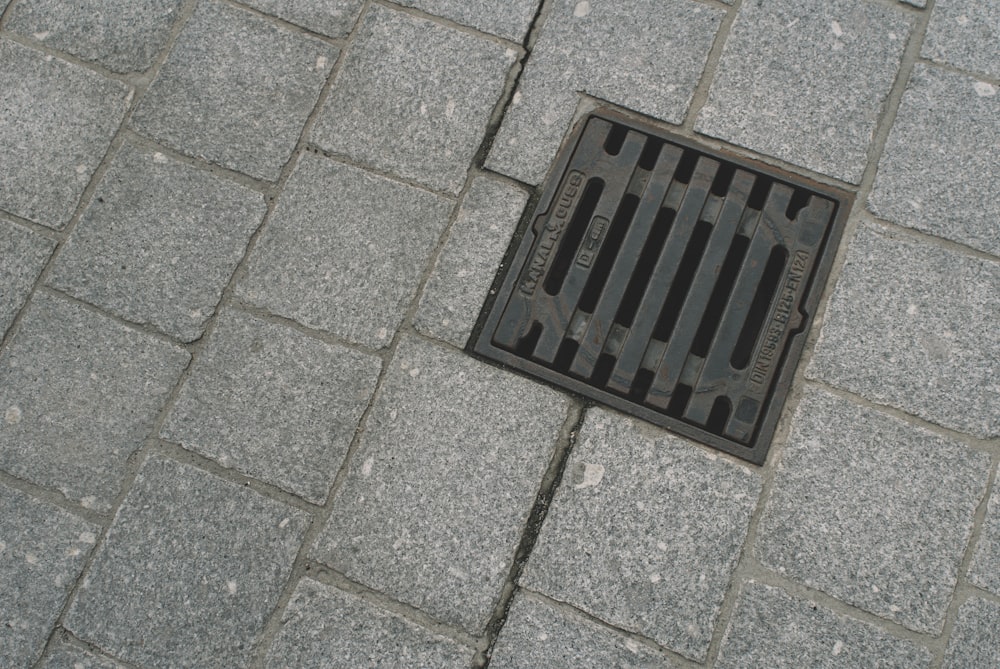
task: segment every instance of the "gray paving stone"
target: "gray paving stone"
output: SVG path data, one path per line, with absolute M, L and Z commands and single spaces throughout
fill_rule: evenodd
M 52 48 L 69 53 L 82 59 L 95 62 L 117 72 L 145 71 L 151 67 L 156 56 L 166 44 L 173 24 L 178 17 L 183 0 L 147 0 L 141 3 L 130 0 L 79 0 L 69 3 L 58 0 L 20 0 L 15 5 L 6 27 L 12 32 L 34 37 Z
M 717 669 L 799 667 L 838 669 L 854 668 L 913 669 L 930 666 L 931 656 L 927 650 L 907 640 L 899 639 L 872 625 L 843 616 L 813 602 L 793 597 L 778 588 L 751 582 L 744 586 L 723 640 Z
M 68 222 L 82 193 L 104 155 L 123 118 L 131 92 L 124 84 L 107 79 L 93 72 L 6 40 L 0 40 L 0 89 L 3 93 L 3 113 L 0 117 L 0 208 L 49 227 L 60 229 Z
M 375 4 L 368 10 L 310 138 L 325 150 L 346 155 L 354 160 L 400 176 L 436 190 L 458 193 L 464 184 L 469 165 L 482 140 L 490 115 L 504 88 L 506 74 L 518 55 L 500 44 Z
M 262 179 L 275 180 L 294 150 L 304 125 L 340 52 L 326 43 L 282 27 L 266 19 L 228 5 L 208 0 L 200 3 L 130 121 L 138 131 L 183 152 Z
M 54 242 L 25 228 L 0 219 L 0 256 L 4 261 L 0 266 L 0 339 L 11 325 L 17 313 L 23 305 L 31 289 L 47 262 L 55 246 Z
M 195 468 L 153 456 L 144 463 L 117 514 L 66 617 L 64 626 L 78 637 L 123 660 L 151 668 L 181 666 L 247 666 L 256 643 L 288 577 L 309 520 L 308 515 Z
M 67 597 L 96 541 L 99 528 L 50 504 L 38 501 L 16 490 L 0 485 L 0 582 L 3 586 L 0 590 L 0 665 L 7 667 L 30 667 L 42 653 L 47 639 Z
M 556 0 L 542 28 L 485 166 L 533 185 L 542 181 L 575 113 L 581 92 L 671 123 L 682 123 L 700 78 L 724 12 L 702 3 L 685 0 L 636 0 L 632 2 L 583 2 L 576 0 Z
M 880 163 L 868 206 L 873 213 L 892 222 L 953 240 L 995 255 L 1000 255 L 1000 236 L 997 225 L 1000 214 L 1000 201 L 994 196 L 1000 189 L 1000 153 L 995 149 L 1000 141 L 1000 97 L 996 86 L 958 74 L 917 64 L 914 69 Z
M 538 667 L 562 667 L 578 669 L 632 668 L 661 669 L 675 666 L 663 654 L 657 653 L 623 634 L 593 622 L 581 615 L 569 613 L 553 607 L 522 590 L 516 595 L 493 651 L 490 666 L 496 669 L 534 669 Z
M 203 353 L 199 356 L 160 435 L 255 478 L 270 483 L 322 505 L 374 390 L 382 362 L 379 358 L 312 339 L 288 327 L 274 325 L 237 311 L 224 312 Z
M 920 632 L 939 634 L 957 578 L 959 565 L 970 537 L 975 510 L 984 495 L 990 460 L 988 456 L 908 423 L 817 390 L 809 390 L 798 407 L 793 428 L 775 478 L 774 489 L 762 519 L 756 551 L 763 565 L 848 603 Z
M 282 627 L 268 654 L 265 666 L 269 669 L 283 669 L 293 667 L 313 667 L 353 669 L 365 667 L 407 667 L 464 668 L 470 665 L 474 651 L 452 640 L 433 633 L 397 615 L 383 611 L 359 597 L 304 578 L 297 586 L 282 620 Z
M 251 234 L 260 224 L 266 210 L 263 195 L 156 153 L 125 145 L 116 157 L 79 222 L 56 261 L 49 283 L 80 299 L 102 307 L 132 322 L 148 324 L 187 343 L 201 336 L 249 242 Z
M 454 203 L 446 198 L 308 153 L 302 156 L 252 254 L 246 279 L 238 286 L 238 293 L 250 302 L 311 327 L 326 330 L 345 339 L 374 348 L 388 346 L 418 288 L 419 280 L 445 227 Z
M 449 349 L 412 337 L 403 337 L 342 487 L 336 493 L 331 517 L 313 551 L 315 557 L 354 580 L 420 608 L 436 618 L 480 635 L 496 603 L 569 406 L 565 399 L 553 391 Z
M 985 438 L 1000 435 L 1000 333 L 995 324 L 1000 308 L 1000 265 L 909 239 L 894 239 L 889 233 L 867 224 L 856 235 L 829 307 L 808 375 L 950 428 Z
M 106 510 L 118 493 L 127 458 L 140 446 L 190 357 L 183 349 L 131 329 L 67 301 L 40 293 L 32 300 L 16 334 L 0 357 L 0 410 L 5 413 L 0 425 L 0 468 L 13 475 L 44 486 L 57 488 L 68 498 L 99 510 Z
M 123 665 L 115 661 L 98 655 L 65 642 L 58 642 L 54 649 L 42 663 L 41 669 L 129 669 Z
M 932 60 L 975 72 L 983 73 L 996 78 L 1000 77 L 1000 5 L 988 2 L 984 3 L 973 0 L 938 0 L 933 7 L 931 18 L 922 47 L 921 55 Z
M 943 665 L 944 669 L 972 669 L 1000 666 L 1000 605 L 980 598 L 972 598 L 960 607 L 957 619 L 946 651 Z
M 244 4 L 321 34 L 334 38 L 345 37 L 355 25 L 364 0 L 242 0 Z
M 476 177 L 462 203 L 457 218 L 424 290 L 414 324 L 419 331 L 462 347 L 466 343 L 527 201 L 527 195 L 523 190 L 498 180 L 486 177 Z
M 830 0 L 819 4 L 805 0 L 776 0 L 765 3 L 743 3 L 727 41 L 706 103 L 699 116 L 695 130 L 852 183 L 859 183 L 867 162 L 867 155 L 884 103 L 893 85 L 913 21 L 909 15 L 892 7 L 862 0 Z
M 538 8 L 539 0 L 510 0 L 501 3 L 483 0 L 396 0 L 398 4 L 413 7 L 437 16 L 518 42 L 523 41 Z
M 994 490 L 989 501 L 987 514 L 969 570 L 968 577 L 970 582 L 995 594 L 1000 595 L 1000 487 L 994 482 Z
M 601 409 L 589 411 L 522 580 L 527 587 L 573 605 L 620 628 L 642 634 L 683 655 L 699 661 L 705 657 L 726 590 L 740 553 L 762 484 L 756 474 L 707 453 L 674 436 L 627 417 Z

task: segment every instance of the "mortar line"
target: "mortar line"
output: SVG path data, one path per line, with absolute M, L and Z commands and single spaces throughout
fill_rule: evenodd
M 270 22 L 278 28 L 306 37 L 321 41 L 331 46 L 340 48 L 346 43 L 346 37 L 333 37 L 311 29 L 305 26 L 246 4 L 241 0 L 214 0 L 240 10 Z
M 946 62 L 938 61 L 928 57 L 920 56 L 915 63 L 931 68 L 945 71 L 968 78 L 991 84 L 996 87 L 1000 87 L 1000 77 L 976 70 L 970 70 L 959 67 Z
M 530 57 L 552 7 L 554 0 L 540 0 L 521 47 L 521 55 L 509 68 L 504 87 L 490 115 L 483 138 L 472 160 L 473 167 L 485 170 L 484 166 L 496 137 L 500 130 L 512 100 L 519 87 Z M 532 191 L 536 187 L 528 185 Z
M 506 622 L 513 597 L 524 568 L 537 542 L 540 532 L 559 486 L 572 451 L 586 417 L 588 407 L 575 400 L 567 399 L 566 417 L 554 444 L 552 455 L 540 483 L 538 491 L 518 543 L 512 555 L 511 565 L 499 598 L 490 619 L 486 625 L 479 652 L 473 662 L 473 667 L 477 669 L 487 669 L 499 634 Z
M 26 219 L 4 210 L 0 210 L 0 221 L 4 221 L 12 226 L 38 235 L 51 242 L 58 242 L 61 238 L 58 231 L 42 224 Z
M 62 492 L 55 488 L 50 488 L 32 481 L 4 471 L 0 471 L 0 484 L 9 488 L 25 494 L 36 500 L 52 505 L 92 524 L 102 526 L 108 522 L 107 514 L 86 507 L 74 500 L 65 496 Z
M 691 97 L 686 114 L 678 127 L 694 136 L 694 125 L 702 109 L 707 102 L 711 86 L 715 78 L 723 53 L 734 23 L 739 14 L 742 4 L 742 0 L 737 0 L 726 8 L 727 12 L 720 23 L 707 58 L 698 83 Z
M 929 245 L 960 254 L 964 256 L 981 260 L 994 264 L 1000 263 L 1000 256 L 968 246 L 960 242 L 935 235 L 925 231 L 910 227 L 888 220 L 879 218 L 870 212 L 865 212 L 859 215 L 871 224 L 883 228 L 885 233 L 897 237 L 903 237 Z
M 303 578 L 308 578 L 321 584 L 355 596 L 369 604 L 374 608 L 390 613 L 431 632 L 445 637 L 467 647 L 471 655 L 476 650 L 476 638 L 461 627 L 437 619 L 426 612 L 410 604 L 395 599 L 383 592 L 352 580 L 343 573 L 314 559 L 308 559 L 306 563 Z
M 540 591 L 523 586 L 518 586 L 517 591 L 522 597 L 533 599 L 559 611 L 581 618 L 613 634 L 624 636 L 651 651 L 663 655 L 663 659 L 670 660 L 670 667 L 687 668 L 699 668 L 703 665 L 660 644 L 656 640 L 606 621 L 571 603 L 553 598 Z
M 460 197 L 456 192 L 436 189 L 430 186 L 389 171 L 379 167 L 353 158 L 347 154 L 328 150 L 319 145 L 312 142 L 304 144 L 303 150 L 323 157 L 329 160 L 363 171 L 390 181 L 423 191 L 432 195 L 454 201 Z
M 488 32 L 473 26 L 462 24 L 446 17 L 435 15 L 418 8 L 400 4 L 392 0 L 374 0 L 374 3 L 390 10 L 406 14 L 438 24 L 444 27 L 468 34 L 500 45 L 516 51 L 523 51 L 523 46 L 515 40 Z
M 171 52 L 178 37 L 194 11 L 197 0 L 186 0 L 178 12 L 168 38 L 147 72 L 148 78 L 132 88 L 128 106 L 120 124 L 102 159 L 79 199 L 71 219 L 61 232 L 61 238 L 50 258 L 18 313 L 4 340 L 0 342 L 0 352 L 6 346 L 20 326 L 21 321 L 40 287 L 45 285 L 61 250 L 77 225 L 124 140 L 124 132 L 148 87 Z M 131 488 L 144 457 L 147 438 L 126 459 L 119 489 L 106 513 L 106 521 L 100 525 L 97 540 L 88 554 L 77 577 L 64 600 L 35 667 L 41 667 L 44 661 L 51 653 L 59 630 L 63 628 L 65 619 L 91 569 L 122 503 Z
M 262 496 L 312 515 L 322 508 L 321 504 L 309 500 L 295 493 L 283 489 L 277 485 L 263 481 L 234 467 L 228 467 L 199 452 L 185 448 L 182 444 L 163 437 L 150 435 L 146 456 L 158 456 L 172 460 L 178 463 L 193 466 L 235 485 L 253 490 Z
M 899 110 L 900 105 L 915 64 L 918 59 L 927 30 L 934 5 L 935 0 L 927 0 L 927 5 L 925 10 L 915 15 L 909 37 L 903 51 L 896 77 L 888 94 L 882 104 L 882 108 L 872 140 L 869 144 L 866 156 L 867 162 L 857 189 L 857 200 L 862 203 L 866 203 L 873 187 L 879 164 Z
M 115 656 L 100 648 L 93 644 L 83 641 L 64 628 L 60 628 L 55 644 L 61 643 L 75 649 L 96 655 L 100 658 L 120 665 L 122 669 L 143 669 L 142 667 L 126 661 Z
M 146 82 L 145 72 L 133 72 L 123 73 L 112 70 L 95 61 L 87 60 L 68 52 L 55 49 L 43 41 L 36 39 L 30 36 L 1 29 L 0 36 L 4 39 L 37 52 L 47 57 L 55 58 L 87 70 L 104 78 L 113 80 L 134 88 Z M 17 3 L 12 1 L 9 7 L 13 7 Z
M 265 196 L 274 196 L 276 183 L 265 179 L 258 178 L 183 152 L 160 141 L 150 136 L 144 135 L 132 128 L 125 128 L 126 141 L 133 146 L 146 152 L 160 153 L 173 161 L 209 174 L 216 178 L 224 180 Z
M 46 284 L 38 287 L 34 294 L 47 295 L 59 301 L 69 302 L 84 310 L 112 321 L 131 330 L 140 332 L 168 344 L 188 350 L 192 346 L 192 342 L 185 342 L 175 336 L 161 331 L 154 324 L 132 321 L 101 306 L 90 303 L 56 286 Z
M 234 295 L 227 306 L 228 310 L 242 313 L 277 326 L 294 330 L 310 338 L 332 346 L 349 349 L 366 355 L 380 358 L 385 362 L 387 357 L 385 348 L 376 349 L 345 339 L 335 334 L 303 324 L 291 318 L 270 312 L 264 307 L 260 307 L 239 296 Z
M 982 537 L 986 523 L 988 508 L 991 496 L 997 493 L 997 471 L 1000 455 L 994 453 L 983 497 L 978 504 L 964 554 L 958 569 L 958 578 L 947 609 L 941 636 L 944 641 L 936 651 L 931 667 L 940 667 L 943 662 L 945 651 L 956 622 L 959 608 L 972 596 L 983 590 L 969 581 L 969 570 Z
M 927 420 L 915 414 L 908 413 L 904 410 L 866 398 L 858 393 L 838 387 L 821 379 L 806 377 L 805 384 L 846 400 L 856 405 L 873 410 L 934 434 L 939 437 L 952 441 L 956 441 L 973 449 L 991 455 L 999 452 L 995 438 L 979 438 L 952 428 L 941 426 Z
M 929 650 L 941 640 L 941 636 L 930 633 L 913 630 L 899 623 L 844 601 L 819 589 L 795 580 L 763 565 L 753 558 L 747 565 L 747 569 L 740 583 L 740 591 L 751 582 L 779 589 L 793 598 L 813 603 L 826 609 L 838 616 L 844 616 L 851 620 L 869 625 L 897 639 L 905 640 Z

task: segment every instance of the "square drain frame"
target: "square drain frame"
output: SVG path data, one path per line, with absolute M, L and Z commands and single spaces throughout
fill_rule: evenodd
M 522 221 L 468 346 L 477 354 L 756 464 L 764 462 L 854 198 L 850 193 L 713 148 L 602 108 L 582 119 L 563 145 L 534 208 Z

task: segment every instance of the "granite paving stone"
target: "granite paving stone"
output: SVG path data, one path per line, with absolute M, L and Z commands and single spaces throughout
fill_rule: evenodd
M 945 655 L 943 665 L 943 669 L 973 669 L 981 667 L 993 667 L 1000 666 L 1000 604 L 980 598 L 972 598 L 960 607 L 957 619 Z
M 724 12 L 717 8 L 689 0 L 636 0 L 632 2 L 557 0 L 542 27 L 485 166 L 530 184 L 541 183 L 575 113 L 581 92 L 674 124 L 682 123 L 701 76 Z
M 457 194 L 464 184 L 469 164 L 479 147 L 492 112 L 504 87 L 507 73 L 518 54 L 501 44 L 373 3 L 368 10 L 311 135 L 312 142 L 324 149 L 437 190 Z
M 445 18 L 519 43 L 523 41 L 538 9 L 539 0 L 509 0 L 501 3 L 482 0 L 396 0 L 398 4 L 413 7 L 431 14 Z
M 995 78 L 1000 78 L 1000 4 L 993 2 L 982 3 L 971 0 L 937 0 L 933 8 L 930 21 L 921 51 L 923 57 L 970 71 L 982 73 Z
M 332 38 L 346 37 L 356 23 L 364 0 L 242 0 L 244 4 L 287 21 Z
M 237 311 L 223 312 L 205 350 L 199 355 L 161 431 L 161 436 L 253 477 L 275 485 L 315 503 L 322 504 L 352 440 L 362 414 L 371 397 L 381 366 L 380 358 L 313 339 L 286 326 L 274 325 Z
M 98 527 L 50 504 L 39 501 L 20 492 L 0 485 L 0 582 L 3 586 L 0 590 L 0 665 L 7 667 L 30 667 L 42 653 L 47 639 L 68 595 L 97 539 Z
M 11 325 L 17 313 L 23 305 L 33 286 L 48 260 L 55 246 L 54 242 L 21 226 L 0 219 L 0 256 L 4 261 L 0 266 L 0 340 Z
M 990 460 L 987 455 L 908 423 L 819 390 L 809 390 L 797 409 L 794 425 L 776 475 L 773 490 L 761 522 L 756 553 L 764 565 L 806 585 L 919 632 L 939 634 L 957 579 L 959 566 L 969 540 L 975 511 L 984 496 Z
M 294 170 L 249 260 L 247 277 L 237 289 L 241 297 L 276 314 L 372 348 L 382 348 L 390 342 L 418 288 L 419 280 L 448 222 L 454 202 L 446 198 L 306 152 Z
M 1000 97 L 997 86 L 935 67 L 916 64 L 887 142 L 868 204 L 870 210 L 883 219 L 955 241 L 1000 256 L 1000 236 L 997 223 L 1000 218 L 1000 201 L 994 196 L 1000 188 Z
M 288 578 L 309 519 L 308 515 L 236 484 L 218 478 L 199 469 L 156 456 L 148 459 L 142 466 L 133 485 L 121 505 L 63 623 L 73 634 L 128 662 L 153 668 L 181 666 L 247 666 L 259 636 Z
M 50 47 L 102 65 L 113 71 L 123 73 L 149 70 L 156 57 L 166 44 L 172 27 L 179 15 L 183 0 L 146 0 L 142 2 L 131 0 L 77 0 L 73 2 L 58 0 L 18 0 L 5 27 L 12 32 L 37 39 Z
M 749 470 L 709 454 L 679 438 L 625 416 L 602 409 L 589 411 L 521 582 L 525 586 L 575 606 L 613 625 L 648 637 L 681 654 L 699 661 L 704 659 L 731 575 L 736 565 L 761 488 L 760 478 Z
M 64 641 L 58 642 L 42 664 L 40 669 L 128 669 L 125 665 L 70 644 Z
M 130 328 L 66 300 L 43 294 L 35 295 L 13 339 L 0 356 L 0 410 L 5 418 L 0 422 L 0 469 L 36 484 L 56 488 L 68 498 L 90 508 L 106 510 L 118 494 L 127 459 L 141 445 L 190 357 L 184 349 Z
M 313 551 L 314 557 L 358 582 L 421 609 L 443 622 L 459 625 L 474 634 L 481 634 L 497 601 L 569 407 L 567 400 L 552 390 L 422 339 L 405 335 L 399 345 L 344 482 L 335 495 L 331 517 Z
M 463 347 L 469 337 L 505 252 L 527 202 L 527 192 L 502 181 L 486 177 L 476 177 L 463 201 L 445 244 L 424 290 L 414 324 L 419 331 Z
M 246 248 L 253 232 L 260 224 L 266 210 L 263 195 L 162 155 L 126 144 L 119 152 L 56 261 L 49 283 L 80 299 L 103 308 L 130 321 L 150 325 L 185 342 L 200 338 Z
M 1000 596 L 1000 487 L 994 482 L 994 489 L 989 502 L 986 518 L 969 568 L 968 579 L 973 584 Z
M 84 190 L 107 150 L 124 116 L 131 93 L 127 86 L 81 67 L 0 38 L 0 90 L 4 91 L 0 117 L 0 209 L 58 230 L 67 224 Z
M 495 645 L 489 666 L 495 669 L 534 669 L 538 667 L 572 667 L 576 669 L 604 669 L 608 667 L 636 669 L 661 669 L 674 666 L 665 656 L 610 628 L 604 627 L 581 615 L 558 609 L 522 590 L 515 596 L 506 620 Z
M 807 373 L 811 377 L 918 416 L 934 423 L 983 438 L 1000 435 L 1000 331 L 995 324 L 1000 308 L 1000 264 L 892 234 L 873 225 L 864 225 L 856 236 L 826 314 L 822 333 Z
M 896 638 L 877 627 L 839 614 L 813 602 L 795 597 L 778 588 L 752 582 L 744 586 L 735 607 L 732 619 L 723 639 L 717 669 L 731 669 L 757 667 L 792 667 L 869 669 L 876 666 L 882 669 L 916 669 L 930 666 L 931 657 L 928 651 L 910 641 Z
M 856 184 L 860 181 L 881 112 L 896 77 L 913 19 L 897 8 L 864 0 L 831 0 L 818 4 L 805 0 L 776 0 L 765 3 L 751 2 L 742 4 L 727 41 L 706 103 L 697 119 L 696 131 Z
M 353 669 L 361 667 L 424 667 L 464 669 L 470 665 L 474 651 L 452 640 L 433 633 L 398 615 L 384 611 L 359 597 L 305 578 L 298 584 L 282 619 L 282 627 L 269 652 L 265 667 L 269 669 L 283 669 L 293 667 L 313 667 Z
M 261 179 L 275 180 L 294 150 L 304 126 L 340 52 L 335 47 L 247 11 L 210 0 L 200 3 L 130 121 L 136 130 L 185 153 Z

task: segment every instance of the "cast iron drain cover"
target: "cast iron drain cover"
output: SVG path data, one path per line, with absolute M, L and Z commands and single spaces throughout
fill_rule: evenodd
M 758 464 L 764 460 L 851 203 L 851 195 L 747 160 L 720 153 L 609 111 L 589 115 L 565 144 L 533 214 L 525 220 L 512 245 L 513 258 L 494 298 L 486 302 L 473 346 L 477 353 Z

